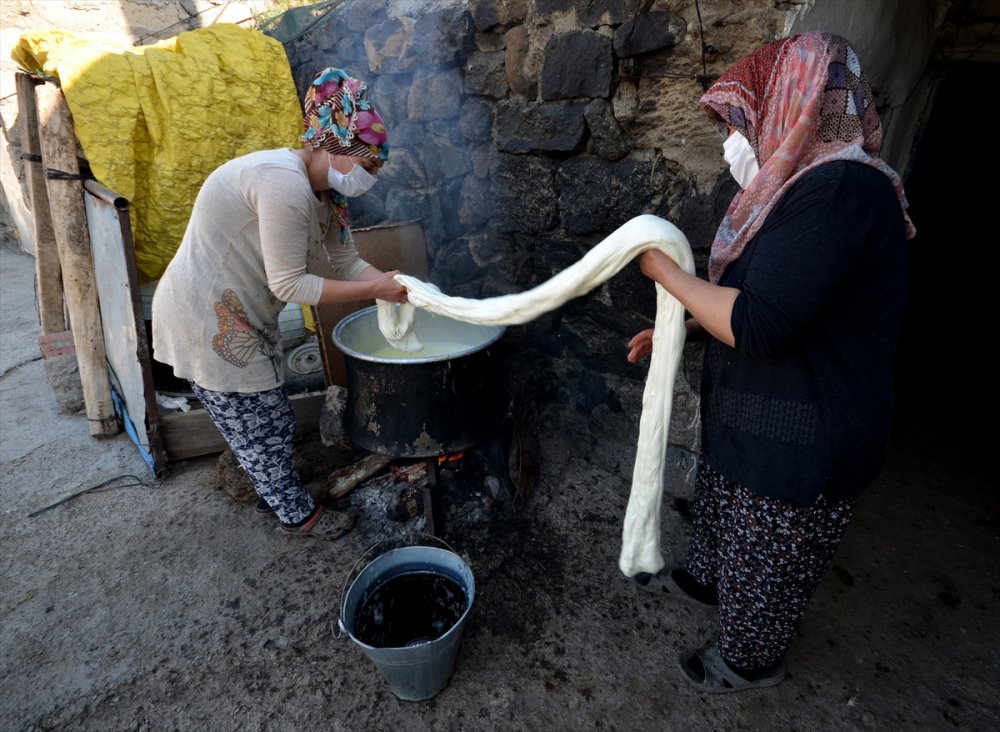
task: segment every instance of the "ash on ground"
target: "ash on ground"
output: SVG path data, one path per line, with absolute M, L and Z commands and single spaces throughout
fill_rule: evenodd
M 405 534 L 425 533 L 427 528 L 426 513 L 427 489 L 433 479 L 431 461 L 439 460 L 437 496 L 440 504 L 444 527 L 436 532 L 440 538 L 459 537 L 468 540 L 472 535 L 488 531 L 492 516 L 510 502 L 505 481 L 496 463 L 481 449 L 469 449 L 459 456 L 419 458 L 400 458 L 376 475 L 362 483 L 349 494 L 334 504 L 335 509 L 357 513 L 360 519 L 355 530 L 371 537 L 373 541 Z

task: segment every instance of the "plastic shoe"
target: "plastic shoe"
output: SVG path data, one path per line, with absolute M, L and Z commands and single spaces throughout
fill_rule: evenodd
M 340 539 L 352 530 L 358 519 L 358 515 L 327 510 L 322 505 L 318 505 L 314 514 L 304 525 L 296 527 L 288 527 L 281 524 L 281 531 L 287 536 L 294 538 L 313 538 L 334 541 Z
M 675 567 L 673 568 L 666 568 L 654 575 L 645 572 L 637 574 L 633 578 L 642 589 L 655 594 L 665 595 L 691 603 L 707 607 L 718 607 L 718 601 L 712 602 L 707 602 L 689 594 L 674 580 L 673 573 L 681 568 Z
M 781 682 L 786 677 L 786 669 L 783 661 L 779 664 L 777 669 L 768 675 L 752 681 L 745 678 L 732 669 L 723 659 L 715 646 L 687 652 L 678 656 L 678 662 L 683 678 L 694 687 L 706 693 L 728 693 L 772 686 Z M 690 666 L 696 656 L 704 669 L 704 678 L 699 679 L 696 673 Z

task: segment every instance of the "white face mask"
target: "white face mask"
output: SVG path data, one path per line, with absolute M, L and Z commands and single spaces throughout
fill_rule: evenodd
M 724 158 L 730 167 L 730 172 L 742 189 L 746 189 L 759 171 L 759 167 L 752 147 L 746 137 L 737 130 L 723 142 Z
M 375 183 L 377 179 L 361 166 L 355 164 L 347 174 L 341 173 L 331 166 L 328 171 L 328 183 L 330 187 L 347 197 L 357 197 L 371 189 Z

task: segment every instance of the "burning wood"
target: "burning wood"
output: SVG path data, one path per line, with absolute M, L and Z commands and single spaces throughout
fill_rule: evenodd
M 392 469 L 392 478 L 396 481 L 403 481 L 409 483 L 416 482 L 426 477 L 427 463 L 423 461 L 401 468 L 394 465 Z
M 404 467 L 393 466 L 392 471 L 392 476 L 395 481 L 404 481 L 408 483 L 414 483 L 426 477 L 427 473 L 428 461 L 421 461 Z M 456 462 L 465 456 L 465 451 L 460 451 L 452 454 L 438 456 L 436 459 L 439 465 Z
M 339 469 L 331 473 L 327 481 L 327 496 L 332 499 L 338 499 L 347 495 L 359 485 L 383 469 L 393 461 L 392 457 L 374 453 L 356 463 Z

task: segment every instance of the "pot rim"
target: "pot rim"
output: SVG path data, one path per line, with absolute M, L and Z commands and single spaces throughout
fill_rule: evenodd
M 335 346 L 346 355 L 366 362 L 399 365 L 420 364 L 433 363 L 453 360 L 482 351 L 492 345 L 502 337 L 506 330 L 506 326 L 477 326 L 485 328 L 497 328 L 497 333 L 485 341 L 469 348 L 449 353 L 426 357 L 398 358 L 384 357 L 358 351 L 346 345 L 342 337 L 342 331 L 354 321 L 371 315 L 377 318 L 377 306 L 373 305 L 354 312 L 344 317 L 334 326 L 332 337 Z M 444 318 L 456 322 L 464 322 L 444 316 L 436 315 L 434 317 Z

